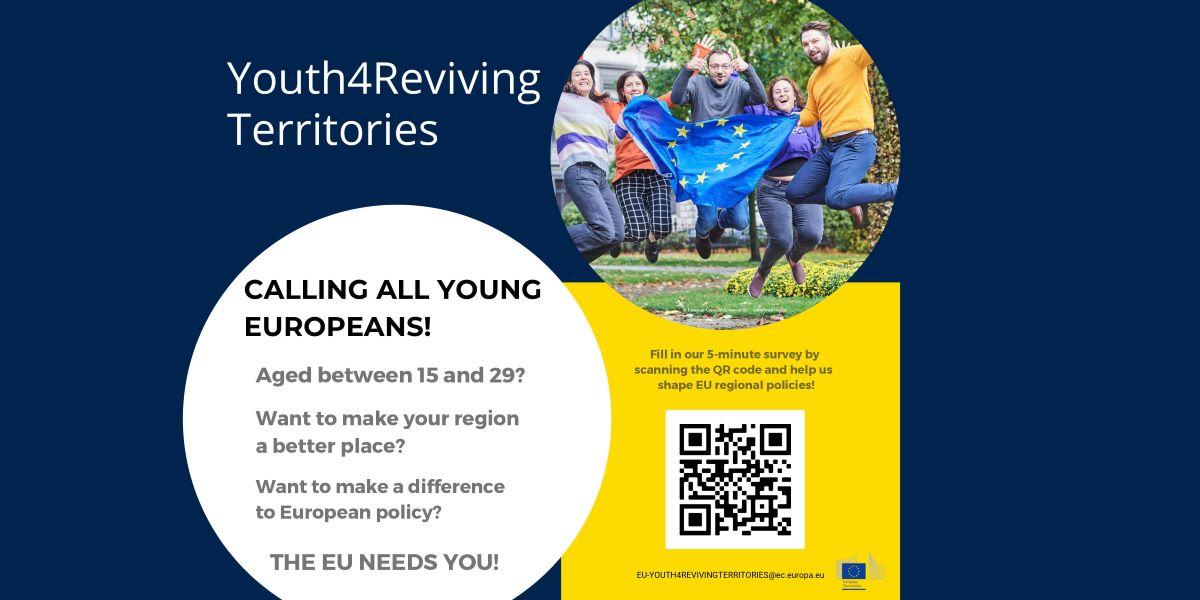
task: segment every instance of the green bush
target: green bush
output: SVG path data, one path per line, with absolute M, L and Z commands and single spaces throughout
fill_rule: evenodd
M 561 212 L 561 217 L 565 226 L 569 226 L 579 224 L 584 224 L 585 220 L 581 213 L 574 203 L 569 203 L 564 206 Z
M 859 230 L 854 229 L 849 213 L 845 211 L 831 209 L 823 206 L 824 224 L 824 242 L 827 246 L 842 252 L 850 252 L 859 250 L 857 242 L 860 238 L 858 234 Z
M 868 182 L 885 182 L 898 181 L 900 168 L 900 137 L 894 107 L 885 83 L 874 66 L 870 70 L 870 83 L 876 123 L 877 157 L 867 176 Z M 870 204 L 867 208 L 871 223 L 865 231 L 861 245 L 868 252 L 874 248 L 890 216 L 893 206 L 892 202 Z
M 821 262 L 801 260 L 807 274 L 803 286 L 798 286 L 792 278 L 789 265 L 783 261 L 772 269 L 764 286 L 764 294 L 783 298 L 792 297 L 822 297 L 830 295 L 849 279 L 862 263 L 862 260 L 840 260 Z M 749 284 L 756 268 L 741 270 L 732 276 L 725 285 L 725 291 L 730 294 L 741 295 L 747 294 Z

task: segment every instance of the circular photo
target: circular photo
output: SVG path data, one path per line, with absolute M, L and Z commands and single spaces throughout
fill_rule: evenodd
M 562 221 L 577 250 L 601 278 L 634 304 L 668 319 L 705 328 L 738 328 L 767 324 L 796 315 L 831 295 L 856 272 L 883 232 L 896 195 L 900 156 L 899 132 L 889 92 L 868 51 L 843 24 L 814 4 L 765 0 L 736 3 L 677 0 L 646 0 L 620 15 L 593 40 L 564 78 L 553 125 L 551 169 Z

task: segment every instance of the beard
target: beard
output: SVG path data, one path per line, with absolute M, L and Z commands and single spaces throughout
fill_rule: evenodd
M 810 60 L 814 65 L 819 66 L 823 66 L 826 62 L 829 56 L 829 49 L 819 53 L 817 57 L 808 56 Z

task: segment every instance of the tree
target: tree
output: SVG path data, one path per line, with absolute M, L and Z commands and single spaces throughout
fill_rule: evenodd
M 796 81 L 803 89 L 814 68 L 800 47 L 801 29 L 805 23 L 816 20 L 830 22 L 830 35 L 835 41 L 858 42 L 838 20 L 807 0 L 644 0 L 619 17 L 616 24 L 622 33 L 612 46 L 616 51 L 632 45 L 641 49 L 652 63 L 681 65 L 691 57 L 694 43 L 707 35 L 716 37 L 718 47 L 735 48 L 746 61 L 752 64 L 765 82 L 776 76 L 785 75 Z M 872 67 L 870 80 L 876 113 L 876 133 L 879 141 L 877 162 L 868 175 L 868 181 L 893 181 L 898 173 L 899 153 L 899 136 L 889 94 L 882 79 Z M 849 233 L 852 250 L 869 252 L 881 233 L 891 209 L 891 203 L 872 204 L 867 211 L 872 220 L 870 228 Z M 677 67 L 652 69 L 647 75 L 655 95 L 669 90 L 677 72 Z M 753 228 L 751 234 L 752 253 L 757 255 L 757 235 Z M 676 117 L 685 118 L 688 109 L 676 107 Z M 750 208 L 753 225 L 755 207 L 752 193 Z
M 631 45 L 641 48 L 651 62 L 681 64 L 690 58 L 694 43 L 705 36 L 715 37 L 719 46 L 734 46 L 741 52 L 741 56 L 753 65 L 765 81 L 777 75 L 786 75 L 798 81 L 806 81 L 814 68 L 800 48 L 801 28 L 807 21 L 820 20 L 831 22 L 831 36 L 836 40 L 855 41 L 849 31 L 822 9 L 804 0 L 643 0 L 618 19 L 621 36 L 613 45 L 615 50 Z

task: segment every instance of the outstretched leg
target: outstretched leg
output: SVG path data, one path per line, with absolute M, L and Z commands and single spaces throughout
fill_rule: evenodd
M 748 198 L 744 198 L 733 206 L 720 212 L 717 226 L 723 229 L 730 228 L 737 230 L 746 230 L 749 226 Z
M 786 199 L 784 193 L 787 183 L 764 178 L 759 181 L 756 191 L 757 206 L 768 235 L 768 243 L 758 268 L 752 277 L 748 287 L 749 296 L 756 298 L 760 296 L 771 269 L 779 259 L 787 253 L 793 244 L 792 206 Z
M 697 253 L 702 259 L 708 259 L 711 254 L 711 242 L 708 235 L 718 228 L 718 210 L 716 207 L 704 205 L 696 205 L 697 213 L 697 218 L 695 226 L 696 237 L 695 242 Z
M 876 137 L 869 132 L 848 139 L 833 145 L 831 149 L 833 154 L 825 196 L 826 203 L 832 208 L 844 210 L 869 203 L 893 200 L 895 195 L 895 183 L 861 183 L 876 158 Z
M 618 202 L 612 188 L 607 181 L 607 172 L 601 172 L 599 186 L 601 194 L 614 226 L 614 233 L 610 241 L 608 249 L 611 256 L 615 258 L 620 254 L 623 235 L 625 228 L 625 222 Z
M 645 239 L 649 231 L 649 219 L 642 201 L 642 187 L 636 177 L 636 172 L 627 175 L 613 184 L 623 218 L 625 222 L 624 241 L 637 242 Z
M 768 236 L 768 243 L 760 262 L 759 271 L 766 275 L 779 259 L 785 255 L 793 245 L 792 206 L 786 200 L 783 193 L 786 183 L 763 178 L 759 183 L 756 192 L 757 207 Z
M 823 218 L 823 206 L 811 204 L 798 204 L 792 206 L 792 213 L 793 243 L 789 252 L 789 262 L 798 263 L 805 254 L 813 250 L 820 243 L 824 233 Z
M 697 213 L 697 217 L 695 225 L 695 233 L 697 238 L 706 237 L 717 224 L 718 218 L 718 210 L 716 207 L 704 205 L 696 205 Z
M 813 204 L 789 204 L 790 211 L 793 243 L 788 252 L 788 260 L 792 276 L 797 285 L 802 286 L 806 278 L 806 272 L 801 261 L 802 257 L 817 246 L 820 242 L 823 235 L 823 216 L 824 206 Z
M 661 240 L 670 234 L 672 230 L 672 215 L 671 210 L 670 187 L 667 179 L 656 173 L 647 171 L 650 182 L 644 199 L 648 199 L 647 211 L 650 217 L 650 232 L 654 234 L 656 239 Z
M 825 189 L 828 181 L 833 154 L 829 151 L 828 144 L 823 144 L 818 150 L 816 154 L 803 164 L 786 189 L 786 197 L 792 203 L 815 204 L 825 204 Z
M 608 252 L 613 245 L 620 242 L 624 226 L 619 207 L 614 194 L 608 184 L 605 173 L 593 165 L 587 164 L 577 164 L 568 168 L 564 175 L 564 181 L 569 195 L 586 222 L 568 227 L 568 232 L 580 253 L 589 263 Z
M 650 229 L 644 249 L 644 253 L 648 262 L 653 263 L 657 262 L 659 254 L 659 243 L 671 233 L 672 227 L 669 184 L 665 178 L 655 172 L 645 171 L 648 182 L 647 189 L 643 197 L 644 207 L 650 218 Z

